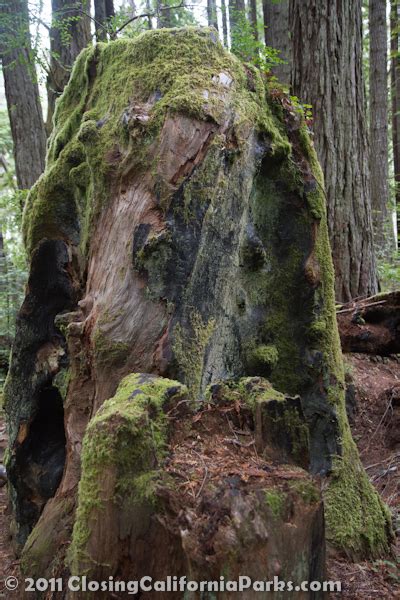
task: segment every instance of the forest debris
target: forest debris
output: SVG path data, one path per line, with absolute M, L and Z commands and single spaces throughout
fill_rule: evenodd
M 361 352 L 385 357 L 400 352 L 400 291 L 360 299 L 341 306 L 337 312 L 337 319 L 343 352 Z

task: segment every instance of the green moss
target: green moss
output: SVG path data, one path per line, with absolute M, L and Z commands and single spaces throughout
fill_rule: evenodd
M 157 478 L 161 476 L 159 469 L 167 449 L 168 433 L 168 421 L 164 411 L 165 404 L 186 394 L 186 388 L 177 382 L 148 375 L 131 374 L 122 380 L 114 397 L 106 401 L 89 423 L 85 434 L 82 451 L 82 474 L 79 486 L 78 503 L 69 557 L 72 572 L 78 573 L 84 564 L 90 564 L 90 558 L 86 554 L 88 541 L 90 537 L 92 518 L 101 518 L 105 503 L 114 503 L 118 506 L 155 506 L 154 490 Z M 101 481 L 105 477 L 115 477 L 114 498 L 104 498 Z
M 178 324 L 175 329 L 173 349 L 179 368 L 183 375 L 183 379 L 195 397 L 200 391 L 203 368 L 204 358 L 207 346 L 215 328 L 215 322 L 212 318 L 208 323 L 204 323 L 201 316 L 197 311 L 193 311 L 190 321 L 190 326 L 193 333 L 184 332 L 182 327 Z
M 350 432 L 346 431 L 342 457 L 337 457 L 334 466 L 329 485 L 324 493 L 325 513 L 327 528 L 327 539 L 334 545 L 344 550 L 353 558 L 382 556 L 389 551 L 389 540 L 393 534 L 391 528 L 391 514 L 372 485 L 359 461 L 357 450 L 351 436 Z
M 290 483 L 290 490 L 294 491 L 297 495 L 301 497 L 302 501 L 306 504 L 314 504 L 320 501 L 321 497 L 320 493 L 316 486 L 312 481 L 306 480 L 298 480 Z
M 54 128 L 49 143 L 46 171 L 32 190 L 27 201 L 24 219 L 24 238 L 29 253 L 43 237 L 68 237 L 75 243 L 80 242 L 82 251 L 86 252 L 90 231 L 110 193 L 110 184 L 133 169 L 154 168 L 153 146 L 168 112 L 180 112 L 198 119 L 210 119 L 222 124 L 228 105 L 234 109 L 234 130 L 239 144 L 247 143 L 249 126 L 255 126 L 270 137 L 273 155 L 286 156 L 290 151 L 290 145 L 265 100 L 264 84 L 258 71 L 254 71 L 251 88 L 248 83 L 247 71 L 237 58 L 225 50 L 209 29 L 186 28 L 175 30 L 161 30 L 145 32 L 134 39 L 120 39 L 108 44 L 99 44 L 82 52 L 75 63 L 70 80 L 56 107 Z M 145 125 L 129 118 L 135 106 L 148 111 L 150 118 Z M 79 143 L 81 149 L 71 165 L 66 159 L 72 146 L 76 149 Z M 232 78 L 230 89 L 224 87 L 219 78 L 221 72 Z
M 277 348 L 279 359 L 268 376 L 275 388 L 291 394 L 301 394 L 306 410 L 309 392 L 313 403 L 315 382 L 319 381 L 320 407 L 332 405 L 337 416 L 342 448 L 342 457 L 337 459 L 333 475 L 325 497 L 328 537 L 335 545 L 356 555 L 379 554 L 388 548 L 389 521 L 388 514 L 364 472 L 351 436 L 345 412 L 344 374 L 334 302 L 334 274 L 328 235 L 323 176 L 312 144 L 304 123 L 298 130 L 291 133 L 293 153 L 279 164 L 272 161 L 265 168 L 260 187 L 255 186 L 252 201 L 252 213 L 267 254 L 268 272 L 244 275 L 243 287 L 248 290 L 251 304 L 264 308 L 266 315 L 263 335 Z M 295 192 L 299 204 L 291 206 L 287 192 Z M 296 162 L 296 148 L 301 150 L 302 161 Z M 288 423 L 282 426 L 298 428 L 299 423 Z M 310 190 L 310 174 L 314 176 L 314 188 Z M 287 419 L 297 416 L 288 414 Z
M 287 408 L 284 412 L 282 419 L 282 423 L 281 427 L 282 431 L 286 431 L 289 432 L 289 436 L 292 444 L 292 453 L 294 458 L 300 458 L 309 447 L 309 429 L 307 424 L 300 416 L 298 411 L 293 408 Z
M 93 336 L 93 345 L 95 361 L 97 365 L 103 367 L 107 365 L 111 367 L 118 367 L 123 365 L 129 354 L 131 348 L 129 344 L 122 342 L 112 341 L 103 333 L 98 326 Z
M 286 494 L 280 490 L 274 489 L 265 491 L 265 500 L 273 515 L 277 519 L 282 517 L 284 512 L 286 500 Z
M 261 369 L 264 367 L 273 367 L 278 363 L 279 355 L 278 351 L 275 345 L 270 344 L 268 345 L 261 345 L 257 346 L 249 352 L 248 362 L 251 367 L 255 369 Z
M 69 385 L 71 378 L 71 374 L 69 369 L 62 368 L 56 375 L 53 380 L 53 385 L 58 388 L 63 401 L 65 401 L 67 394 Z

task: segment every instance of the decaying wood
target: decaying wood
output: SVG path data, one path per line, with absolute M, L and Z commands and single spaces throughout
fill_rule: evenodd
M 72 79 L 59 102 L 48 157 L 48 169 L 28 198 L 23 227 L 31 260 L 27 294 L 19 315 L 6 395 L 10 450 L 7 467 L 16 541 L 28 576 L 89 573 L 93 578 L 154 576 L 185 573 L 213 578 L 224 574 L 227 560 L 232 575 L 244 569 L 259 580 L 273 574 L 309 580 L 324 578 L 324 512 L 330 542 L 359 555 L 381 555 L 389 545 L 387 514 L 362 472 L 348 432 L 333 292 L 333 277 L 323 192 L 313 148 L 301 118 L 287 97 L 269 96 L 260 75 L 243 66 L 220 46 L 214 28 L 148 31 L 137 38 L 102 44 L 79 55 Z M 354 511 L 354 527 L 344 536 L 336 515 Z M 324 481 L 325 506 L 321 502 L 318 480 Z M 341 470 L 334 469 L 339 454 Z

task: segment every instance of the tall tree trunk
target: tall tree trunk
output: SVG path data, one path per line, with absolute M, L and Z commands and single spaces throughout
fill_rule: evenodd
M 172 27 L 172 17 L 171 10 L 168 6 L 168 0 L 166 0 L 164 5 L 163 0 L 157 0 L 156 3 L 158 13 L 157 18 L 157 28 L 167 28 Z
M 94 4 L 96 27 L 96 37 L 97 41 L 107 41 L 107 23 L 109 19 L 115 16 L 115 13 L 113 0 L 94 0 Z
M 388 246 L 393 241 L 387 239 L 386 231 L 388 208 L 388 106 L 387 45 L 386 0 L 369 0 L 370 61 L 369 86 L 370 132 L 370 166 L 371 188 L 371 201 L 375 240 L 375 246 L 381 255 L 389 250 Z
M 293 41 L 293 67 L 292 80 L 293 92 L 303 101 L 312 105 L 315 125 L 315 144 L 325 177 L 329 229 L 336 275 L 336 296 L 338 300 L 345 301 L 358 296 L 377 292 L 377 281 L 373 239 L 368 162 L 368 149 L 365 113 L 364 85 L 362 71 L 362 35 L 361 0 L 290 0 L 290 29 Z
M 150 15 L 153 12 L 151 7 L 150 0 L 146 0 L 145 3 L 146 8 L 146 12 Z M 148 16 L 147 19 L 147 26 L 149 30 L 153 29 L 153 25 L 151 16 Z
M 207 14 L 208 26 L 210 27 L 214 27 L 218 32 L 218 23 L 216 5 L 216 0 L 207 0 Z
M 52 0 L 52 25 L 50 33 L 50 70 L 47 81 L 48 108 L 46 128 L 49 134 L 52 127 L 52 121 L 56 99 L 62 92 L 69 78 L 72 66 L 77 56 L 83 48 L 87 46 L 91 40 L 90 21 L 90 3 L 86 0 L 77 1 L 73 0 Z
M 289 19 L 289 0 L 281 0 L 278 4 L 272 0 L 263 0 L 264 30 L 265 41 L 266 45 L 279 50 L 281 58 L 286 61 L 285 63 L 274 67 L 273 72 L 281 82 L 288 85 L 290 84 L 291 63 L 291 46 L 288 23 Z
M 223 43 L 225 47 L 228 47 L 228 32 L 227 11 L 227 7 L 226 0 L 221 0 L 222 25 L 223 39 Z
M 257 39 L 258 41 L 258 29 L 257 8 L 257 0 L 249 0 L 249 19 L 252 29 L 253 35 L 256 41 Z
M 398 30 L 400 19 L 400 8 L 398 0 L 391 0 L 391 13 L 390 17 L 391 35 L 391 93 L 392 115 L 392 131 L 394 176 L 396 191 L 397 234 L 397 245 L 400 250 L 400 58 L 399 54 L 400 50 L 400 35 Z
M 0 49 L 2 62 L 6 97 L 14 148 L 14 155 L 17 181 L 19 189 L 29 189 L 44 170 L 46 146 L 46 136 L 41 107 L 34 63 L 32 59 L 32 51 L 29 30 L 29 18 L 26 0 L 8 0 L 2 7 L 2 12 L 4 27 L 3 41 Z M 15 39 L 15 31 L 18 35 L 18 40 L 24 40 L 18 48 Z

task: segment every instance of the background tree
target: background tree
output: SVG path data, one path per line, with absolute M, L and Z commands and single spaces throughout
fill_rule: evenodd
M 388 167 L 388 104 L 387 45 L 386 0 L 369 0 L 369 33 L 370 37 L 369 94 L 370 142 L 370 166 L 372 215 L 374 228 L 376 249 L 381 256 L 387 248 L 388 243 L 385 239 L 389 195 L 388 182 L 389 178 Z
M 255 0 L 249 0 L 248 5 L 249 10 L 248 13 L 249 22 L 250 22 L 254 38 L 258 41 L 259 36 L 258 35 L 258 28 L 257 7 L 257 1 Z
M 22 201 L 21 197 L 25 193 L 18 191 L 16 185 L 15 168 L 13 158 L 13 143 L 7 110 L 0 108 L 0 391 L 6 375 L 11 346 L 15 330 L 15 319 L 23 298 L 26 276 L 26 266 L 25 253 L 22 242 L 21 229 L 21 207 Z
M 226 48 L 228 45 L 228 28 L 227 11 L 227 7 L 226 0 L 221 0 L 221 9 L 222 23 L 223 43 Z
M 94 0 L 94 6 L 96 37 L 97 41 L 107 41 L 107 30 L 110 19 L 111 19 L 115 16 L 115 12 L 113 0 Z
M 274 67 L 273 72 L 282 83 L 289 85 L 290 83 L 292 58 L 291 57 L 291 45 L 289 29 L 289 0 L 282 0 L 278 2 L 271 0 L 263 0 L 263 6 L 265 45 L 279 50 L 283 62 Z
M 52 0 L 52 23 L 50 31 L 50 67 L 47 80 L 48 106 L 46 127 L 48 134 L 52 126 L 52 119 L 54 111 L 55 101 L 62 92 L 69 78 L 72 66 L 77 56 L 83 48 L 87 46 L 91 40 L 90 21 L 90 5 L 88 0 Z M 99 30 L 98 35 L 102 35 Z
M 241 35 L 243 24 L 246 20 L 245 4 L 244 0 L 229 0 L 229 21 L 230 29 L 231 45 L 233 49 L 235 48 L 236 38 Z
M 19 189 L 27 189 L 32 186 L 44 169 L 46 146 L 46 136 L 41 107 L 37 79 L 30 38 L 28 6 L 26 0 L 9 0 L 1 6 L 1 29 L 3 33 L 0 49 L 4 80 L 6 98 L 12 134 L 16 176 Z
M 368 150 L 362 65 L 362 35 L 361 0 L 290 0 L 290 25 L 293 53 L 292 88 L 295 94 L 313 107 L 315 143 L 325 178 L 329 229 L 336 274 L 336 296 L 338 300 L 345 301 L 358 296 L 371 294 L 377 292 L 376 262 L 373 242 L 368 163 Z
M 391 94 L 392 116 L 392 133 L 395 192 L 397 218 L 398 248 L 400 248 L 400 238 L 399 234 L 400 230 L 400 57 L 399 53 L 400 49 L 400 34 L 399 30 L 400 18 L 400 9 L 398 0 L 391 0 L 390 26 L 391 32 Z
M 207 0 L 207 21 L 209 26 L 215 28 L 218 32 L 218 25 L 217 12 L 216 1 L 214 0 Z

